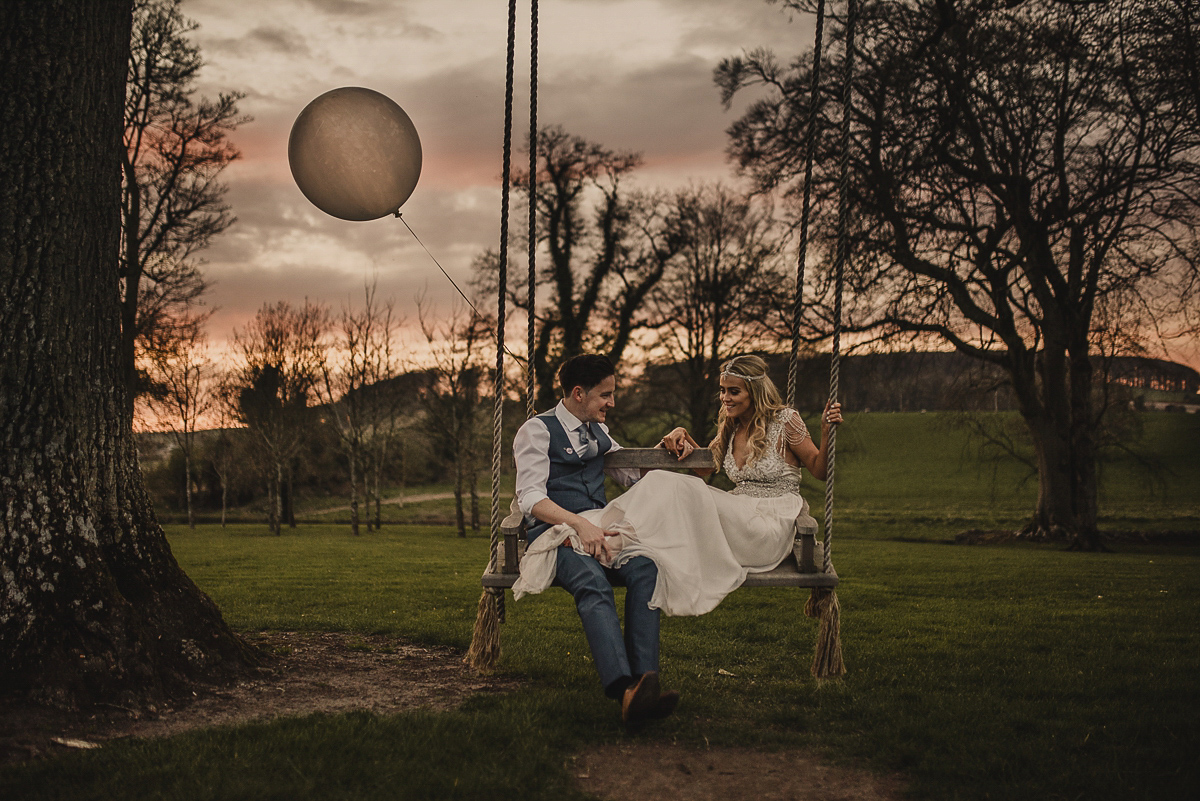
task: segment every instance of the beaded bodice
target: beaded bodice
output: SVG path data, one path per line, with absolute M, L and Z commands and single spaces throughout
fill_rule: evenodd
M 798 494 L 801 475 L 800 468 L 787 464 L 781 452 L 784 446 L 785 422 L 794 411 L 784 408 L 767 427 L 767 438 L 768 446 L 760 458 L 739 468 L 734 458 L 732 444 L 726 451 L 723 467 L 729 477 L 736 485 L 732 493 L 758 497 L 775 497 L 788 494 Z

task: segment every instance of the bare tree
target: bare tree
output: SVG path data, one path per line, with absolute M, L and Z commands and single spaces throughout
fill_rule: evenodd
M 0 415 L 0 694 L 67 706 L 98 703 L 133 706 L 176 695 L 190 695 L 189 682 L 229 677 L 256 658 L 228 627 L 213 603 L 180 569 L 157 522 L 139 470 L 117 352 L 120 335 L 112 278 L 118 245 L 120 200 L 116 177 L 121 159 L 121 102 L 131 18 L 129 1 L 0 4 L 0 221 Z
M 180 0 L 135 0 L 126 89 L 124 147 L 122 167 L 121 312 L 121 356 L 130 405 L 145 387 L 140 376 L 157 350 L 170 351 L 175 340 L 189 340 L 209 315 L 196 313 L 194 308 L 208 287 L 195 255 L 234 222 L 224 198 L 227 189 L 218 176 L 239 154 L 226 137 L 249 117 L 239 115 L 237 103 L 244 95 L 236 92 L 220 94 L 216 101 L 194 99 L 194 83 L 203 64 L 198 48 L 187 37 L 198 27 L 179 12 Z
M 242 429 L 233 429 L 239 420 L 238 397 L 239 393 L 230 380 L 230 375 L 224 374 L 215 381 L 213 389 L 213 409 L 218 429 L 209 444 L 207 453 L 209 464 L 219 483 L 221 498 L 221 527 L 226 526 L 230 486 L 243 475 L 242 461 L 238 435 L 246 432 Z
M 365 286 L 363 305 L 356 309 L 344 306 L 336 324 L 335 365 L 324 364 L 320 389 L 323 400 L 332 413 L 339 441 L 348 461 L 352 532 L 358 536 L 360 523 L 358 488 L 361 479 L 370 503 L 369 478 L 364 472 L 369 460 L 374 462 L 375 493 L 378 507 L 378 475 L 386 448 L 385 433 L 393 417 L 385 384 L 397 374 L 397 361 L 392 347 L 400 322 L 395 316 L 393 302 L 377 302 L 375 283 Z
M 466 537 L 466 520 L 463 497 L 465 489 L 470 494 L 472 513 L 471 526 L 477 532 L 479 528 L 478 483 L 480 444 L 483 431 L 486 383 L 489 379 L 484 344 L 492 340 L 492 326 L 490 321 L 455 308 L 446 320 L 435 320 L 430 307 L 423 296 L 418 298 L 418 316 L 420 327 L 429 347 L 432 366 L 425 371 L 426 379 L 417 394 L 424 412 L 425 430 L 436 450 L 453 467 L 456 520 L 459 536 Z
M 1189 318 L 1196 297 L 1200 144 L 1191 96 L 1161 79 L 1155 68 L 1166 56 L 1146 22 L 1150 5 L 1166 14 L 1175 3 L 1073 3 L 1050 0 L 1000 3 L 972 0 L 908 3 L 880 0 L 862 4 L 854 76 L 848 187 L 853 205 L 848 307 L 851 325 L 897 340 L 943 343 L 1006 370 L 1034 446 L 1039 482 L 1038 502 L 1025 536 L 1066 538 L 1078 547 L 1097 548 L 1097 434 L 1108 407 L 1096 394 L 1101 343 L 1114 344 L 1114 327 L 1142 342 L 1154 339 L 1163 321 Z M 716 73 L 726 99 L 750 85 L 767 91 L 730 130 L 732 153 L 762 188 L 798 193 L 803 174 L 802 121 L 808 117 L 808 58 L 783 68 L 766 52 L 725 61 Z M 819 110 L 824 123 L 813 182 L 817 198 L 829 198 L 837 185 L 839 105 L 827 102 Z M 839 97 L 840 53 L 825 65 L 825 97 Z M 836 215 L 829 203 L 818 207 L 821 242 L 831 243 Z
M 207 337 L 200 325 L 188 325 L 183 327 L 186 337 L 176 339 L 167 347 L 153 352 L 149 379 L 152 387 L 148 393 L 148 402 L 160 424 L 166 424 L 183 456 L 185 468 L 185 493 L 189 527 L 195 529 L 195 518 L 193 505 L 193 473 L 197 426 L 215 406 L 212 382 L 212 364 L 207 355 Z
M 640 321 L 636 318 L 651 288 L 662 278 L 666 257 L 657 243 L 646 240 L 647 221 L 655 216 L 654 197 L 628 192 L 621 182 L 642 163 L 640 154 L 614 151 L 566 132 L 560 125 L 541 128 L 535 142 L 526 145 L 536 149 L 537 163 L 535 187 L 538 244 L 547 255 L 531 292 L 526 271 L 510 270 L 510 298 L 514 307 L 536 316 L 538 332 L 533 355 L 539 405 L 550 405 L 555 394 L 554 375 L 559 361 L 587 350 L 603 350 L 618 363 Z M 488 252 L 476 262 L 480 290 L 495 293 L 496 255 Z M 529 175 L 517 170 L 512 180 L 519 193 L 529 193 Z M 515 206 L 527 209 L 527 200 Z
M 291 519 L 290 506 L 294 501 L 289 490 L 286 507 L 284 501 L 285 482 L 313 419 L 311 403 L 315 398 L 326 360 L 328 313 L 326 307 L 305 301 L 304 306 L 294 309 L 289 303 L 264 304 L 251 322 L 234 333 L 235 366 L 232 372 L 232 385 L 236 387 L 239 418 L 259 439 L 268 465 L 269 518 L 272 531 L 279 536 L 286 515 Z
M 673 392 L 688 412 L 690 430 L 701 436 L 712 428 L 716 415 L 716 385 L 721 363 L 740 352 L 778 345 L 763 325 L 777 297 L 788 294 L 790 281 L 781 265 L 783 237 L 765 200 L 742 197 L 720 184 L 681 190 L 672 198 L 665 224 L 665 237 L 673 242 L 674 255 L 661 282 L 650 293 L 647 313 L 657 335 L 653 341 L 674 371 Z
M 367 397 L 368 418 L 372 421 L 365 437 L 367 465 L 365 479 L 365 496 L 369 506 L 373 504 L 373 527 L 379 531 L 382 521 L 382 479 L 394 460 L 398 461 L 400 485 L 404 483 L 407 440 L 411 439 L 416 416 L 412 408 L 411 396 L 399 389 L 396 372 L 400 361 L 393 339 L 388 339 L 380 356 L 381 363 L 389 366 L 387 371 L 381 370 Z

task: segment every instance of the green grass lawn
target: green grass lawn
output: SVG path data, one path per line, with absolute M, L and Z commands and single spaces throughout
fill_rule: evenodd
M 1199 778 L 1193 753 L 1200 740 L 1200 651 L 1195 623 L 1200 607 L 1200 555 L 1189 553 L 1074 554 L 1039 548 L 971 548 L 864 537 L 849 522 L 838 552 L 847 678 L 819 686 L 808 675 L 814 626 L 799 613 L 805 597 L 799 590 L 743 590 L 704 618 L 664 620 L 663 675 L 684 694 L 677 716 L 642 736 L 695 745 L 816 746 L 832 759 L 905 774 L 916 798 L 1183 798 Z M 564 760 L 590 743 L 624 741 L 614 705 L 601 697 L 574 611 L 565 593 L 555 592 L 509 604 L 501 669 L 528 677 L 528 687 L 506 696 L 478 698 L 454 713 L 326 716 L 198 732 L 165 740 L 122 743 L 0 773 L 13 798 L 571 798 Z M 306 629 L 382 633 L 466 648 L 469 639 L 486 541 L 459 539 L 446 529 L 405 528 L 353 539 L 342 527 L 304 527 L 277 539 L 250 528 L 170 531 L 177 558 L 239 629 Z
M 456 712 L 323 716 L 201 731 L 157 741 L 133 741 L 0 771 L 0 798 L 341 799 L 578 799 L 565 766 L 569 757 L 592 744 L 663 740 L 695 746 L 815 747 L 835 762 L 904 774 L 912 797 L 922 799 L 1174 799 L 1191 797 L 1200 778 L 1200 634 L 1200 549 L 1125 546 L 1110 554 L 1067 553 L 1050 547 L 965 547 L 945 544 L 956 531 L 1026 515 L 1028 489 L 998 493 L 986 474 L 961 461 L 928 415 L 861 415 L 843 430 L 856 434 L 840 473 L 834 557 L 839 572 L 846 679 L 819 685 L 808 674 L 815 627 L 800 611 L 806 596 L 800 590 L 738 590 L 706 617 L 663 619 L 663 679 L 684 696 L 676 716 L 634 738 L 621 731 L 615 704 L 602 698 L 573 605 L 561 590 L 509 603 L 500 670 L 526 678 L 524 687 L 510 694 L 475 697 Z M 332 630 L 383 634 L 464 648 L 470 639 L 487 539 L 458 539 L 448 527 L 398 526 L 353 538 L 345 526 L 303 526 L 276 539 L 260 525 L 168 530 L 175 556 L 238 629 Z M 1175 415 L 1159 435 L 1172 476 L 1152 497 L 1119 483 L 1139 480 L 1117 465 L 1106 476 L 1105 521 L 1141 520 L 1148 528 L 1197 528 L 1197 421 Z
M 1027 521 L 1036 503 L 1037 482 L 1024 466 L 1011 459 L 995 463 L 981 462 L 964 431 L 951 428 L 945 415 L 916 413 L 850 414 L 838 437 L 835 511 L 839 519 L 863 523 L 863 535 L 941 539 L 968 528 L 1018 528 Z M 1200 530 L 1200 415 L 1142 413 L 1142 436 L 1128 445 L 1153 463 L 1150 469 L 1129 455 L 1104 460 L 1100 467 L 1099 507 L 1101 530 L 1143 529 Z M 823 506 L 824 486 L 805 476 L 805 493 L 815 509 Z

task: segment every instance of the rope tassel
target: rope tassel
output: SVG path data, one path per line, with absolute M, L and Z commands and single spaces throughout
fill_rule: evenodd
M 495 668 L 500 656 L 500 636 L 501 610 L 496 590 L 485 589 L 480 598 L 472 640 L 464 661 L 471 668 L 480 673 L 489 673 Z
M 804 609 L 805 616 L 818 619 L 818 631 L 813 662 L 811 668 L 812 675 L 818 679 L 836 678 L 845 674 L 840 637 L 840 607 L 835 590 L 818 588 L 814 588 Z

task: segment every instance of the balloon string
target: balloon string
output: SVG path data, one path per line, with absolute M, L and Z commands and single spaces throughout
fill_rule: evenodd
M 403 217 L 401 213 L 397 211 L 394 216 L 402 222 L 416 241 L 420 244 L 430 258 L 438 268 L 449 281 L 479 319 L 486 319 L 447 271 L 443 268 L 434 255 L 423 242 Z M 503 349 L 515 360 L 520 361 L 506 345 Z

